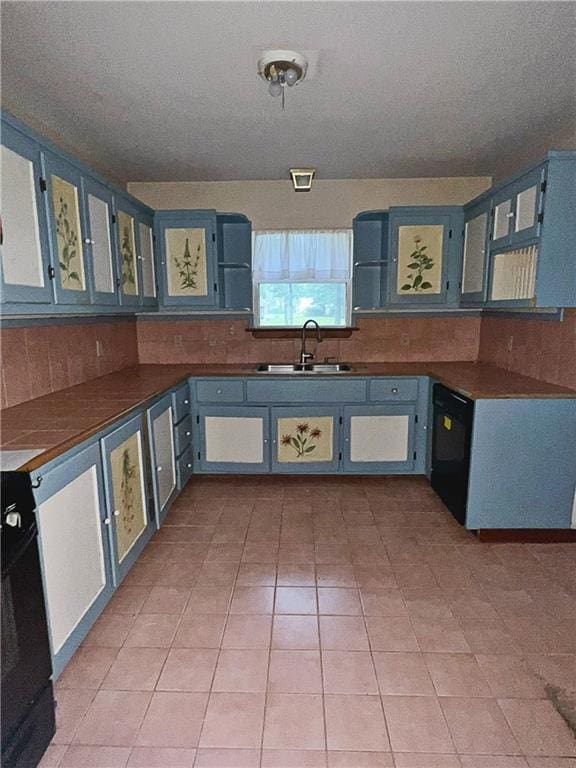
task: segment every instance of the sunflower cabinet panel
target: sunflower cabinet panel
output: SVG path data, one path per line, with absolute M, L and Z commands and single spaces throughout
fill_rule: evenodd
M 340 408 L 332 406 L 311 405 L 295 407 L 272 407 L 271 412 L 271 435 L 272 451 L 271 466 L 273 472 L 284 473 L 333 473 L 338 471 L 340 463 Z
M 421 207 L 391 208 L 389 217 L 388 250 L 390 255 L 389 268 L 388 303 L 392 305 L 419 307 L 442 305 L 457 305 L 459 300 L 459 288 L 463 210 L 458 206 L 448 207 Z
M 168 306 L 184 306 L 192 308 L 216 308 L 218 304 L 218 282 L 216 240 L 216 211 L 208 210 L 204 211 L 164 211 L 156 214 L 155 223 L 160 263 L 162 304 Z
M 115 586 L 120 583 L 142 550 L 155 529 L 149 503 L 146 451 L 143 417 L 138 415 L 104 438 L 101 442 L 105 475 L 107 503 L 111 534 L 112 558 Z
M 82 202 L 82 175 L 76 167 L 54 154 L 45 151 L 42 160 L 46 191 L 44 195 L 47 213 L 56 297 L 57 304 L 90 305 L 89 280 L 86 255 L 87 227 Z
M 31 477 L 37 488 L 35 492 L 41 561 L 54 672 L 58 676 L 82 641 L 112 595 L 113 583 L 108 534 L 110 521 L 106 511 L 101 458 L 98 443 L 96 442 L 46 469 L 42 468 Z

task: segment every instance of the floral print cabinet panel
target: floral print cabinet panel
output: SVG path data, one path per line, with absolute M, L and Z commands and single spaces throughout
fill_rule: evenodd
M 133 297 L 137 297 L 139 290 L 136 243 L 135 236 L 135 226 L 133 216 L 120 209 L 117 214 L 119 252 L 121 280 L 121 291 L 124 296 Z
M 169 212 L 158 212 L 155 216 L 162 271 L 162 302 L 166 305 L 199 306 L 217 306 L 216 233 L 216 212 Z
M 278 407 L 272 409 L 273 420 L 272 424 L 273 442 L 272 463 L 273 471 L 282 472 L 315 472 L 334 471 L 339 466 L 339 412 L 337 408 L 318 406 L 282 408 Z
M 444 226 L 433 225 L 413 226 L 399 226 L 397 256 L 398 262 L 396 292 L 401 295 L 440 294 L 442 289 L 441 282 L 442 274 Z

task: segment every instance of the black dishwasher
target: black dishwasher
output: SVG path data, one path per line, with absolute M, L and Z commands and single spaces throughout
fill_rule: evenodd
M 470 458 L 470 452 L 474 407 L 473 401 L 439 384 L 433 384 L 433 420 L 431 485 L 458 522 L 466 524 L 466 513 Z

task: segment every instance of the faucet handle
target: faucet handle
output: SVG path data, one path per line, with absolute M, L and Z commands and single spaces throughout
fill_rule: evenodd
M 324 359 L 324 363 L 328 363 L 331 361 L 337 360 L 335 356 L 325 356 Z
M 302 352 L 300 356 L 300 364 L 303 365 L 309 360 L 314 359 L 314 354 L 306 352 Z

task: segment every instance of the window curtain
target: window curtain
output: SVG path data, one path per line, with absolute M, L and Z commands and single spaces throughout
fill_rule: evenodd
M 256 282 L 325 282 L 336 281 L 341 282 L 350 280 L 351 264 L 352 230 L 309 230 L 303 231 L 287 230 L 285 231 L 256 231 L 253 236 L 253 273 Z

